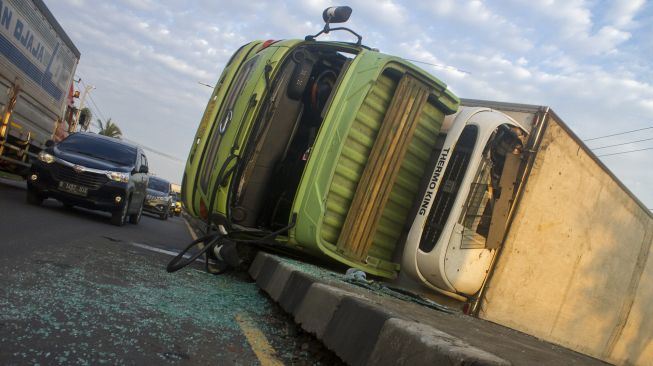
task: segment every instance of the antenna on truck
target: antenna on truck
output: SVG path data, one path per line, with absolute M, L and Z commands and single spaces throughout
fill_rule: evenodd
M 325 22 L 325 26 L 321 31 L 314 35 L 305 36 L 305 40 L 309 41 L 313 41 L 319 36 L 323 34 L 327 34 L 332 31 L 339 30 L 343 30 L 347 31 L 351 33 L 357 37 L 357 41 L 356 45 L 361 47 L 362 37 L 351 29 L 345 27 L 341 27 L 331 28 L 330 25 L 332 23 L 342 23 L 346 22 L 349 18 L 352 12 L 351 7 L 347 6 L 339 6 L 335 7 L 331 7 L 327 8 L 323 11 L 323 19 Z

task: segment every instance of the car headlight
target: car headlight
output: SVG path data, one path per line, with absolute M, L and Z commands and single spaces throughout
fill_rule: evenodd
M 119 172 L 106 172 L 107 177 L 111 179 L 112 180 L 120 182 L 128 182 L 130 177 L 129 173 Z
M 38 155 L 38 159 L 43 162 L 49 164 L 53 163 L 55 161 L 55 157 L 52 155 L 44 151 L 40 151 Z

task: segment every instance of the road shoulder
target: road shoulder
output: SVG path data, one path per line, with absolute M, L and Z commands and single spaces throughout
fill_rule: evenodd
M 402 365 L 425 364 L 458 365 L 463 364 L 486 365 L 558 365 L 563 364 L 586 365 L 601 365 L 605 363 L 595 359 L 502 326 L 458 313 L 430 308 L 411 301 L 406 301 L 343 281 L 343 275 L 308 264 L 270 254 L 259 252 L 249 269 L 249 273 L 259 287 L 291 315 L 303 329 L 313 334 L 347 363 L 354 365 Z

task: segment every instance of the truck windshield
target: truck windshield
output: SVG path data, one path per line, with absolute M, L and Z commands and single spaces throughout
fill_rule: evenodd
M 234 108 L 253 70 L 260 56 L 256 56 L 249 60 L 243 65 L 241 70 L 230 88 L 228 95 L 220 113 L 215 119 L 211 139 L 208 144 L 209 150 L 202 168 L 201 182 L 201 187 L 206 191 L 208 190 L 211 176 L 215 168 L 215 164 L 217 163 L 220 141 L 234 116 Z
M 115 142 L 108 139 L 85 134 L 72 134 L 56 146 L 61 151 L 80 154 L 118 164 L 122 166 L 133 166 L 137 155 L 136 148 L 116 140 Z

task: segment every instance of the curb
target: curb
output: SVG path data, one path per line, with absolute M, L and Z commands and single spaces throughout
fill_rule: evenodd
M 511 365 L 511 363 L 495 355 L 471 345 L 458 338 L 427 325 L 403 318 L 398 314 L 379 305 L 362 295 L 336 287 L 283 261 L 274 255 L 259 252 L 249 269 L 249 274 L 264 291 L 286 311 L 294 316 L 296 322 L 306 331 L 312 333 L 345 362 L 352 365 L 407 365 L 426 364 L 449 365 Z

